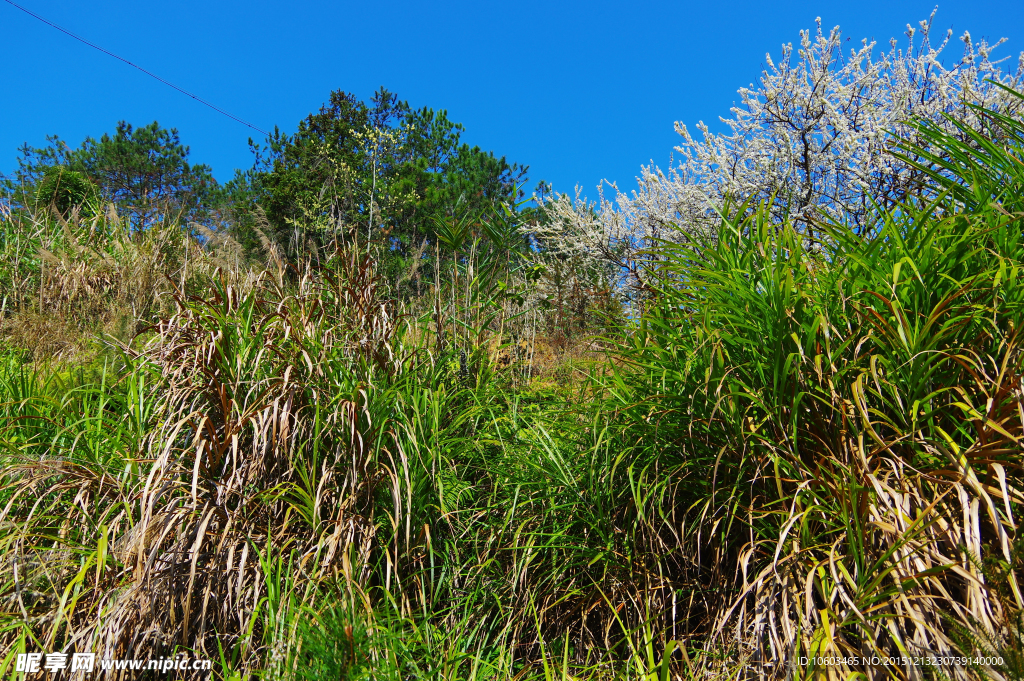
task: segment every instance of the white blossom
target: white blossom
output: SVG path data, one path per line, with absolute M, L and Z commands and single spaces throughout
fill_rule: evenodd
M 766 54 L 766 68 L 758 85 L 739 89 L 740 101 L 722 121 L 728 132 L 715 134 L 702 121 L 695 126 L 696 135 L 680 121 L 674 127 L 682 139 L 675 162 L 666 173 L 653 163 L 641 169 L 637 188 L 627 195 L 611 183 L 614 200 L 601 193 L 596 203 L 588 202 L 577 189 L 575 198 L 559 193 L 544 202 L 553 223 L 537 232 L 541 242 L 552 252 L 582 254 L 615 267 L 635 285 L 641 285 L 640 253 L 659 239 L 684 239 L 688 234 L 711 233 L 718 222 L 717 212 L 728 196 L 735 201 L 760 200 L 773 196 L 779 209 L 801 221 L 818 211 L 855 224 L 864 218 L 872 198 L 897 195 L 913 185 L 915 177 L 909 165 L 894 156 L 896 137 L 913 137 L 912 118 L 928 119 L 955 134 L 955 128 L 944 116 L 972 125 L 978 121 L 970 103 L 1005 110 L 1021 103 L 991 81 L 1019 89 L 1024 68 L 1024 53 L 1012 73 L 1004 73 L 991 52 L 1005 40 L 989 45 L 962 34 L 963 57 L 948 66 L 940 58 L 953 37 L 950 30 L 936 48 L 930 42 L 934 14 L 916 28 L 908 26 L 905 49 L 892 39 L 889 51 L 876 56 L 876 44 L 866 40 L 846 55 L 839 27 L 825 34 L 818 19 L 816 32 L 801 31 L 799 46 L 784 45 L 778 59 Z

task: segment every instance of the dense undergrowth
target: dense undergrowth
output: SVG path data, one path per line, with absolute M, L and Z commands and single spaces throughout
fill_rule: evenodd
M 1024 124 L 991 112 L 991 127 L 961 142 L 924 128 L 930 184 L 858 226 L 783 222 L 769 204 L 728 206 L 714 237 L 668 242 L 647 255 L 651 286 L 636 313 L 578 352 L 574 363 L 541 371 L 533 356 L 544 341 L 530 297 L 540 269 L 510 247 L 520 228 L 509 210 L 480 223 L 442 223 L 431 290 L 412 300 L 398 298 L 376 268 L 373 248 L 337 241 L 321 259 L 285 265 L 268 245 L 265 262 L 232 259 L 174 224 L 134 230 L 111 210 L 69 220 L 44 213 L 5 216 L 1 279 L 5 286 L 0 394 L 0 635 L 3 674 L 22 651 L 94 651 L 108 657 L 156 658 L 181 653 L 215 660 L 215 678 L 800 678 L 818 673 L 847 678 L 1020 678 L 1021 642 L 1017 520 L 1021 513 L 1022 361 Z M 800 657 L 888 658 L 995 654 L 1003 666 L 803 665 Z

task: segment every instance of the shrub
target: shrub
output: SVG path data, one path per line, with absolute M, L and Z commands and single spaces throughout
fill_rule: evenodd
M 95 210 L 98 206 L 98 192 L 95 186 L 83 173 L 71 170 L 64 166 L 59 165 L 47 168 L 36 189 L 36 199 L 39 205 L 45 207 L 52 206 L 61 215 L 66 217 L 74 207 L 85 211 L 83 215 Z

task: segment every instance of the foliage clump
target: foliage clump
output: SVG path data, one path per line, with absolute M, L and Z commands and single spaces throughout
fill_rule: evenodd
M 64 166 L 58 165 L 47 167 L 38 185 L 36 192 L 36 200 L 38 205 L 45 206 L 52 206 L 61 216 L 67 216 L 75 208 L 88 211 L 98 204 L 99 198 L 95 186 L 83 173 L 68 169 Z

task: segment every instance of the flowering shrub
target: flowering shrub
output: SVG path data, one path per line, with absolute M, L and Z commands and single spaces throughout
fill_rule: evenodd
M 893 38 L 888 52 L 876 56 L 876 42 L 865 41 L 845 55 L 839 26 L 824 34 L 819 17 L 816 32 L 801 31 L 799 47 L 785 44 L 777 61 L 769 56 L 759 85 L 739 89 L 740 102 L 723 121 L 728 132 L 714 134 L 704 122 L 697 123 L 695 136 L 685 124 L 677 122 L 679 162 L 666 172 L 654 165 L 642 167 L 637 189 L 626 195 L 613 184 L 614 200 L 601 193 L 597 202 L 588 202 L 577 189 L 576 197 L 556 193 L 545 204 L 552 223 L 539 229 L 540 241 L 559 254 L 582 254 L 617 267 L 634 287 L 644 284 L 638 252 L 660 239 L 710 233 L 719 220 L 716 210 L 729 198 L 741 201 L 774 198 L 776 208 L 806 225 L 806 218 L 819 213 L 856 226 L 862 224 L 873 200 L 897 199 L 918 184 L 919 174 L 894 154 L 896 138 L 915 138 L 914 118 L 928 120 L 954 135 L 961 134 L 956 121 L 976 128 L 978 114 L 970 103 L 1005 112 L 1019 111 L 1020 102 L 995 83 L 1018 88 L 1024 75 L 1024 53 L 1012 73 L 1004 71 L 992 51 L 1002 43 L 975 42 L 967 32 L 962 35 L 963 57 L 948 67 L 940 60 L 952 39 L 951 29 L 937 47 L 931 43 L 933 15 L 916 28 L 908 26 L 905 49 Z

